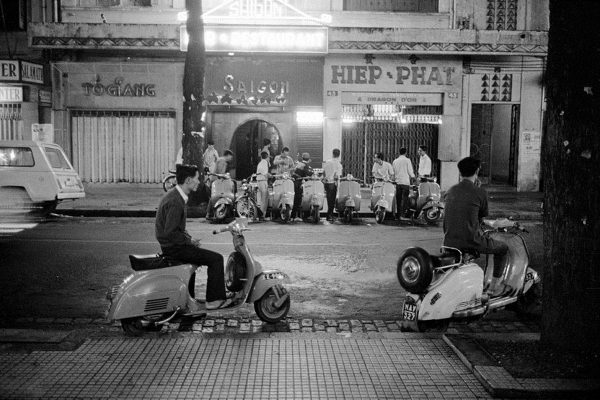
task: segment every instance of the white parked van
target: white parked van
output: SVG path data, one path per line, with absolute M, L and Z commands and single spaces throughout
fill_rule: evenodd
M 61 147 L 55 144 L 32 141 L 0 141 L 0 209 L 7 210 L 43 209 L 44 213 L 52 212 L 60 201 L 77 199 L 85 197 L 84 187 L 77 173 L 71 165 Z

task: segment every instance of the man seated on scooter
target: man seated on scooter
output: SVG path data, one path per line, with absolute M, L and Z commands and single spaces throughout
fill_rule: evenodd
M 292 220 L 296 219 L 301 217 L 301 207 L 303 191 L 302 186 L 302 178 L 312 176 L 313 172 L 312 168 L 310 166 L 311 159 L 309 153 L 306 152 L 302 154 L 302 160 L 297 162 L 296 167 L 293 174 L 294 180 L 295 191 L 293 208 L 292 213 Z
M 486 290 L 488 294 L 493 297 L 501 295 L 505 289 L 502 278 L 508 246 L 485 235 L 481 227 L 481 220 L 488 216 L 488 198 L 485 190 L 476 185 L 478 173 L 480 169 L 480 161 L 472 157 L 467 157 L 458 162 L 461 181 L 449 189 L 445 196 L 446 205 L 443 225 L 444 235 L 444 246 L 452 247 L 462 250 L 473 249 L 483 254 L 494 254 L 494 261 L 493 278 L 490 287 Z
M 227 298 L 225 289 L 224 276 L 224 259 L 221 254 L 201 248 L 199 240 L 193 239 L 186 230 L 187 208 L 188 197 L 192 191 L 196 191 L 200 183 L 198 168 L 194 165 L 177 165 L 176 170 L 177 186 L 165 194 L 161 200 L 157 210 L 155 226 L 155 235 L 161 247 L 163 255 L 181 262 L 207 266 L 206 310 L 229 307 L 233 300 Z M 189 284 L 191 296 L 194 296 L 195 272 Z
M 372 175 L 375 180 L 380 179 L 385 181 L 389 181 L 393 179 L 394 174 L 394 170 L 392 166 L 389 162 L 385 161 L 384 158 L 383 153 L 376 153 L 374 156 L 374 164 L 372 170 Z

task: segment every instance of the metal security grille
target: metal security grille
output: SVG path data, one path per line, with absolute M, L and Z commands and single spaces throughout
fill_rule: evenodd
M 0 140 L 23 140 L 23 125 L 21 109 L 21 104 L 13 104 L 9 103 L 7 104 L 0 104 Z
M 311 166 L 314 168 L 321 168 L 323 160 L 322 156 L 323 150 L 323 133 L 322 124 L 316 125 L 299 125 L 297 133 L 297 144 L 299 153 L 308 152 L 311 156 Z
M 407 147 L 407 156 L 411 159 L 416 174 L 418 167 L 419 158 L 417 151 L 420 145 L 426 146 L 428 154 L 432 160 L 432 175 L 438 176 L 439 169 L 436 160 L 438 152 L 438 125 L 417 123 L 402 124 L 395 121 L 364 121 L 343 125 L 342 136 L 342 154 L 344 174 L 349 173 L 364 180 L 365 176 L 370 179 L 373 164 L 374 154 L 379 152 L 383 153 L 385 160 L 391 163 L 398 156 L 398 152 L 401 147 Z M 404 114 L 427 114 L 442 115 L 442 106 L 421 106 L 419 107 L 408 107 L 404 109 Z
M 160 183 L 164 172 L 174 166 L 176 151 L 176 132 L 175 111 L 84 111 L 76 110 L 71 112 L 72 152 L 73 163 L 81 178 L 87 182 L 115 182 Z

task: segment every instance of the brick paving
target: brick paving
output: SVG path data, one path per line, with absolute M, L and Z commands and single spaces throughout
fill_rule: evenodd
M 16 353 L 0 353 L 0 397 L 7 399 L 59 398 L 114 399 L 301 399 L 419 399 L 423 398 L 456 399 L 490 398 L 489 394 L 440 337 L 399 333 L 351 334 L 351 338 L 322 332 L 317 334 L 259 334 L 255 336 L 241 335 L 198 335 L 191 333 L 172 335 L 151 335 L 140 339 L 118 338 L 89 339 L 75 351 L 35 351 L 28 354 Z

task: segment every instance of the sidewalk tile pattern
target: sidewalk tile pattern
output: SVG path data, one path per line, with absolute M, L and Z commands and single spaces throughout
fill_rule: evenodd
M 11 399 L 53 398 L 126 399 L 340 399 L 413 399 L 424 398 L 457 399 L 490 398 L 487 392 L 441 339 L 398 334 L 393 338 L 343 338 L 337 335 L 282 338 L 278 337 L 256 338 L 249 336 L 225 338 L 205 337 L 192 334 L 182 334 L 179 338 L 170 336 L 134 339 L 124 338 L 90 339 L 73 352 L 57 351 L 35 351 L 29 354 L 0 354 L 0 391 L 2 398 Z

